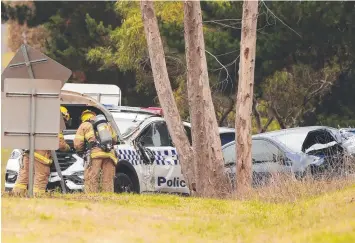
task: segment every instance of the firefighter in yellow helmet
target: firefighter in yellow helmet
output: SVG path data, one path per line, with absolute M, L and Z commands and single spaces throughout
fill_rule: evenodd
M 35 160 L 34 161 L 34 185 L 33 190 L 35 195 L 39 195 L 44 193 L 46 189 L 50 173 L 50 167 L 52 163 L 51 154 L 51 150 L 35 150 L 34 153 Z M 26 193 L 29 180 L 29 150 L 25 150 L 23 154 L 23 158 L 20 167 L 19 174 L 14 186 L 13 193 L 16 195 L 23 195 Z M 69 151 L 70 147 L 65 141 L 62 132 L 59 135 L 59 151 Z M 60 109 L 63 117 L 67 125 L 70 121 L 70 115 L 65 107 L 61 106 Z
M 81 116 L 82 123 L 78 129 L 74 141 L 74 147 L 78 153 L 86 153 L 85 169 L 84 174 L 84 189 L 86 193 L 95 193 L 99 191 L 99 174 L 102 169 L 102 191 L 107 192 L 114 192 L 114 187 L 115 167 L 117 163 L 117 158 L 113 149 L 113 145 L 117 143 L 117 136 L 111 126 L 106 120 L 103 115 L 98 115 L 104 119 L 104 121 L 99 128 L 95 125 L 97 120 L 95 112 L 88 110 L 84 110 Z M 112 144 L 108 147 L 104 147 L 101 142 L 100 133 L 106 131 Z

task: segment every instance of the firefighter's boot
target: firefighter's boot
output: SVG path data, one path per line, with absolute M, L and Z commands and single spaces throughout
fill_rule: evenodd
M 12 193 L 13 191 L 13 195 L 18 196 L 25 196 L 27 191 L 27 187 L 29 179 L 29 158 L 28 156 L 24 156 L 23 159 L 22 164 L 20 167 L 18 177 L 16 181 Z

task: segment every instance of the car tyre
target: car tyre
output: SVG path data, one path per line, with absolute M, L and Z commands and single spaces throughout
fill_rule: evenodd
M 134 185 L 131 179 L 127 174 L 123 173 L 117 173 L 114 180 L 114 192 L 117 193 L 133 193 L 134 191 Z

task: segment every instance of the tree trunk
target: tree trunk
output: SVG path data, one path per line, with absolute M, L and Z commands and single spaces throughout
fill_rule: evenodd
M 167 71 L 164 52 L 156 16 L 154 10 L 153 1 L 142 0 L 140 3 L 142 16 L 147 43 L 155 86 L 159 100 L 164 112 L 168 129 L 177 150 L 183 175 L 188 182 L 189 188 L 192 194 L 193 194 L 195 190 L 194 165 L 192 149 L 184 129 L 174 98 L 173 93 Z
M 257 15 L 258 13 L 258 1 L 244 0 L 243 6 L 242 27 L 240 50 L 239 78 L 237 95 L 236 110 L 236 159 L 237 157 L 236 183 L 237 193 L 242 194 L 250 188 L 252 179 L 252 157 L 251 148 L 252 112 L 253 96 L 254 76 L 255 62 L 256 40 Z
M 196 174 L 198 179 L 197 184 L 197 194 L 201 196 L 210 197 L 224 197 L 231 192 L 231 185 L 224 170 L 224 162 L 221 147 L 221 142 L 218 129 L 218 125 L 213 104 L 209 81 L 205 52 L 205 48 L 202 24 L 202 13 L 199 1 L 185 1 L 184 6 L 184 24 L 186 52 L 188 93 L 191 119 L 192 129 L 192 140 L 194 155 L 194 159 L 197 167 Z

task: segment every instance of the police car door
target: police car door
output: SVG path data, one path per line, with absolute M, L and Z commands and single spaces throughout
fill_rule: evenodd
M 152 181 L 154 180 L 155 191 L 165 192 L 180 193 L 187 193 L 187 188 L 186 184 L 184 180 L 181 176 L 181 168 L 180 168 L 176 150 L 172 145 L 171 138 L 168 131 L 165 121 L 153 121 L 149 126 L 146 133 L 142 139 L 144 146 L 152 151 L 155 159 L 152 166 L 153 167 L 152 171 L 153 175 Z

